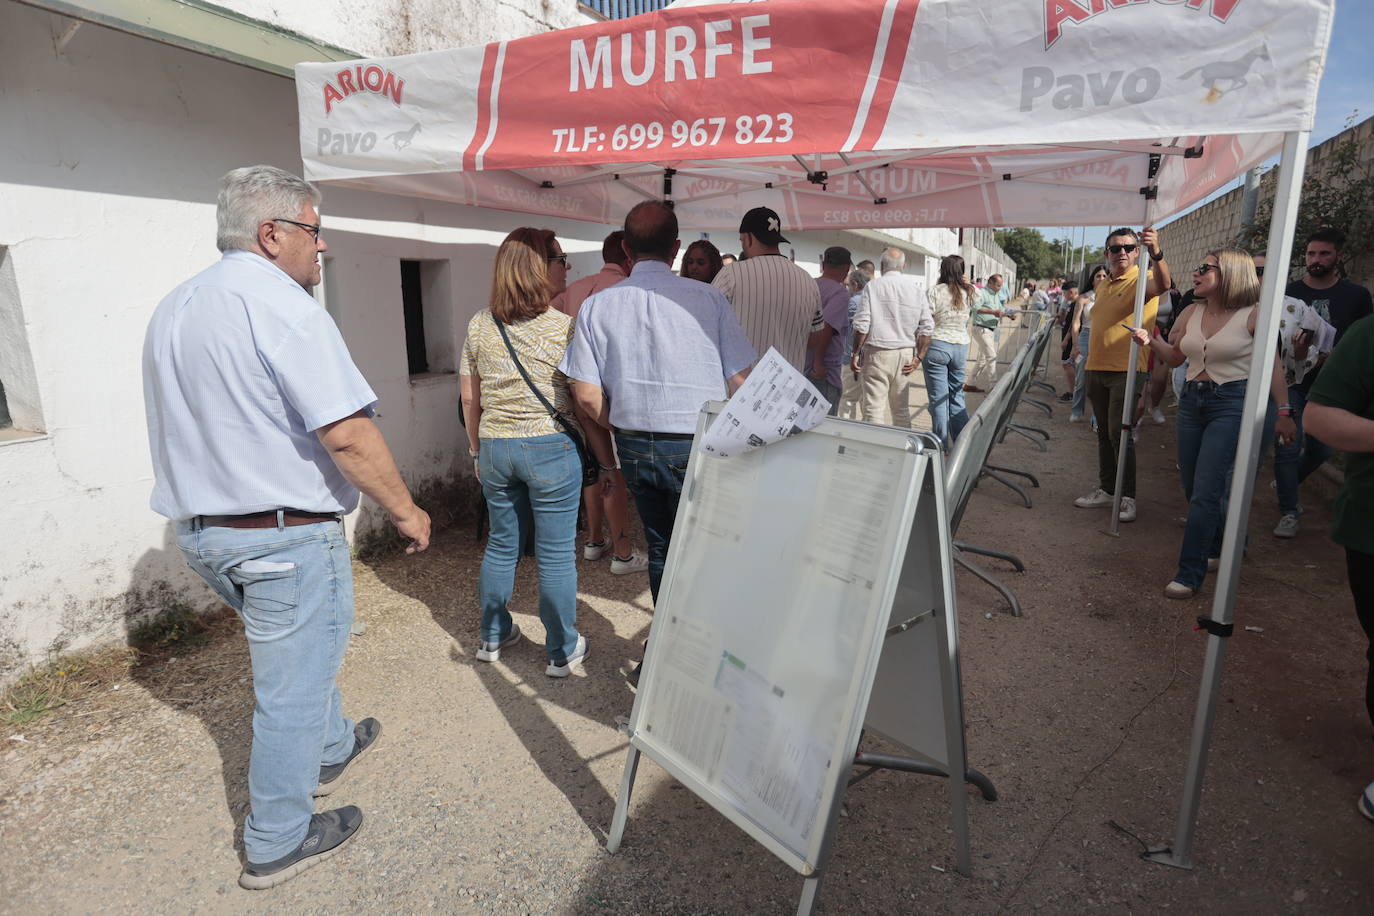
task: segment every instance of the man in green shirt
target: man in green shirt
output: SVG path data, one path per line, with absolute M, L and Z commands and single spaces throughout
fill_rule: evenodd
M 1367 654 L 1370 665 L 1366 687 L 1366 702 L 1370 717 L 1374 723 L 1374 315 L 1352 323 L 1331 354 L 1311 390 L 1304 414 L 1304 429 L 1331 447 L 1347 453 L 1345 481 L 1333 507 L 1333 539 L 1345 548 L 1350 586 L 1359 620 L 1370 643 Z M 1374 821 L 1374 782 L 1368 784 L 1357 803 L 1362 814 Z
M 1006 297 L 1001 274 L 993 274 L 980 294 L 972 317 L 970 357 L 971 370 L 964 391 L 983 392 L 991 389 L 995 381 L 996 369 L 996 335 L 999 321 L 1003 314 Z

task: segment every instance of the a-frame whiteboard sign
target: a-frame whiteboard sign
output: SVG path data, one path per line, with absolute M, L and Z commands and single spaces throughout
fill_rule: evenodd
M 936 453 L 912 431 L 829 419 L 810 431 L 736 457 L 718 458 L 701 453 L 702 434 L 719 407 L 709 404 L 699 422 L 651 631 L 647 654 L 628 729 L 632 745 L 607 849 L 614 853 L 622 836 L 639 753 L 644 753 L 798 872 L 812 879 L 826 858 L 836 815 L 851 771 L 885 640 L 891 621 L 913 625 L 930 617 L 930 608 L 893 610 L 917 511 L 926 516 L 925 532 L 937 532 L 935 501 L 943 496 Z M 907 696 L 906 702 L 935 704 L 933 713 L 958 745 L 938 748 L 954 765 L 955 823 L 961 863 L 967 862 L 967 830 L 963 802 L 963 728 L 956 669 L 946 665 L 937 652 L 920 662 L 957 680 L 927 697 Z M 938 594 L 947 571 L 937 559 L 928 573 Z M 815 881 L 809 881 L 802 909 L 814 895 Z M 937 623 L 942 632 L 953 623 L 947 615 Z

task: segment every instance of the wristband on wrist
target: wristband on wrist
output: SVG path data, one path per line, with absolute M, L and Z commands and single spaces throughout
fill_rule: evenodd
M 620 470 L 620 466 L 618 464 L 613 466 L 599 465 L 600 471 L 605 472 L 611 471 Z

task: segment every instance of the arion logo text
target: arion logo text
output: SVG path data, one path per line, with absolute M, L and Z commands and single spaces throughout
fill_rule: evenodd
M 370 92 L 389 98 L 399 107 L 401 103 L 405 81 L 389 70 L 377 65 L 359 64 L 351 68 L 340 70 L 331 81 L 326 82 L 323 91 L 324 110 L 327 115 L 331 112 L 333 105 L 344 100 L 357 93 Z
M 1066 26 L 1078 24 L 1103 13 L 1152 2 L 1165 5 L 1186 7 L 1190 11 L 1197 12 L 1206 9 L 1211 17 L 1220 22 L 1226 22 L 1243 0 L 1045 0 L 1045 48 L 1049 48 L 1060 38 Z

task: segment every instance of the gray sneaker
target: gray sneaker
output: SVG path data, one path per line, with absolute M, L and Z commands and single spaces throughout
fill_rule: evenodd
M 499 642 L 489 642 L 483 641 L 475 654 L 477 660 L 487 662 L 499 661 L 501 650 L 518 642 L 521 637 L 521 632 L 518 624 L 513 623 L 512 628 L 508 636 Z
M 1136 502 L 1134 498 L 1126 497 L 1122 497 L 1118 517 L 1121 522 L 1133 522 L 1137 516 Z
M 343 785 L 346 775 L 352 764 L 376 743 L 382 732 L 381 724 L 375 718 L 369 717 L 356 723 L 354 731 L 355 747 L 346 760 L 340 763 L 321 767 L 317 787 L 312 793 L 315 798 L 329 795 Z
M 294 851 L 274 861 L 266 863 L 247 862 L 238 882 L 242 888 L 253 890 L 265 889 L 279 885 L 332 856 L 358 832 L 363 820 L 363 814 L 357 806 L 347 806 L 312 815 L 306 836 Z
M 1299 528 L 1299 517 L 1295 514 L 1285 514 L 1281 518 L 1273 533 L 1276 537 L 1283 538 L 1294 538 L 1298 532 Z

